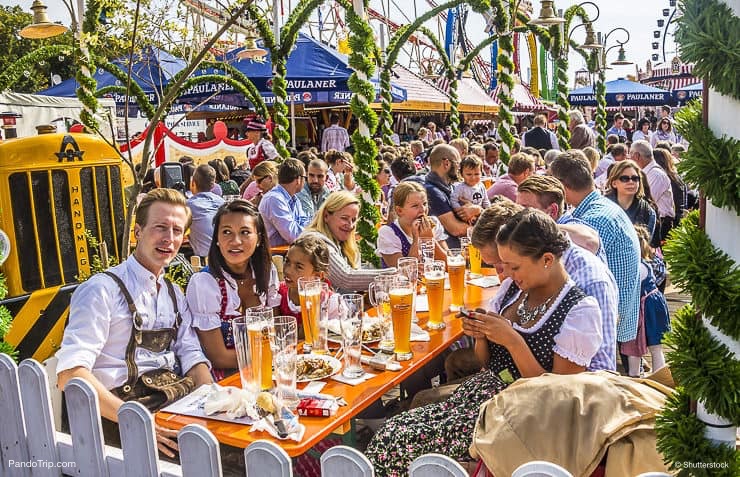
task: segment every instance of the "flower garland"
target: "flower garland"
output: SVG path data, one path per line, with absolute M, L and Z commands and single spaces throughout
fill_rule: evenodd
M 712 475 L 735 476 L 740 474 L 740 455 L 732 448 L 714 444 L 704 437 L 705 424 L 689 409 L 689 398 L 701 400 L 708 412 L 717 414 L 740 426 L 740 410 L 737 406 L 740 396 L 740 362 L 727 347 L 714 337 L 702 321 L 697 319 L 694 306 L 689 305 L 679 310 L 673 320 L 673 330 L 663 339 L 673 350 L 666 355 L 679 388 L 675 396 L 669 399 L 656 420 L 657 446 L 674 470 L 679 470 L 682 462 L 718 462 L 726 467 L 712 469 Z M 671 234 L 664 249 L 672 280 L 684 291 L 691 294 L 695 305 L 711 323 L 736 341 L 740 333 L 737 317 L 740 310 L 740 270 L 728 255 L 714 247 L 705 232 L 699 229 L 699 212 L 691 212 Z
M 606 88 L 605 84 L 606 80 L 605 72 L 605 68 L 600 68 L 598 74 L 598 80 L 595 87 L 596 89 L 596 99 L 597 103 L 595 120 L 597 136 L 598 146 L 603 155 L 606 151 L 607 122 L 606 99 Z
M 740 67 L 740 20 L 725 2 L 714 0 L 682 0 L 680 8 L 683 14 L 676 32 L 676 40 L 681 46 L 681 57 L 684 62 L 694 63 L 693 75 L 707 78 L 716 91 L 740 101 L 740 78 L 738 74 Z
M 675 114 L 675 127 L 691 144 L 678 166 L 679 171 L 688 183 L 696 184 L 717 207 L 728 207 L 740 214 L 740 152 L 740 140 L 733 138 L 717 138 L 709 128 L 703 124 L 701 116 L 702 112 L 701 101 L 694 100 Z
M 498 98 L 500 105 L 498 115 L 500 120 L 497 130 L 501 140 L 500 159 L 504 164 L 508 164 L 515 142 L 515 138 L 511 132 L 511 127 L 514 123 L 514 118 L 512 112 L 515 103 L 512 94 L 514 87 L 513 73 L 515 66 L 512 59 L 514 50 L 513 39 L 513 29 L 514 19 L 509 17 L 509 12 L 502 0 L 494 0 L 492 4 L 495 20 L 495 30 L 499 38 L 497 62 L 499 67 L 496 73 L 500 91 Z M 509 6 L 513 8 L 514 2 Z
M 398 29 L 390 40 L 386 49 L 386 55 L 380 75 L 380 81 L 381 113 L 380 120 L 384 143 L 391 144 L 392 126 L 393 121 L 392 112 L 391 77 L 393 67 L 396 63 L 402 47 L 413 33 L 419 29 L 424 23 L 450 8 L 454 8 L 462 4 L 467 4 L 476 12 L 480 13 L 490 10 L 491 6 L 489 0 L 451 0 L 435 7 L 417 17 L 415 21 Z
M 95 115 L 99 107 L 95 92 L 97 88 L 97 83 L 92 74 L 95 70 L 94 56 L 89 51 L 90 46 L 97 46 L 97 29 L 102 8 L 102 2 L 98 0 L 88 0 L 82 25 L 77 44 L 78 60 L 78 69 L 75 76 L 79 86 L 76 92 L 78 99 L 83 103 L 83 108 L 80 114 L 80 119 L 83 124 L 93 131 L 97 131 L 99 126 Z
M 425 35 L 432 43 L 440 57 L 444 67 L 446 76 L 449 82 L 450 113 L 449 114 L 450 125 L 453 133 L 453 137 L 459 137 L 459 126 L 460 122 L 459 111 L 459 96 L 457 91 L 458 85 L 458 78 L 456 73 L 444 47 L 434 33 L 428 28 L 422 25 L 416 30 Z
M 153 117 L 155 110 L 144 91 L 136 81 L 130 81 L 130 91 L 127 92 L 125 86 L 112 86 L 98 90 L 95 96 L 100 97 L 111 92 L 118 92 L 133 97 L 139 107 L 149 120 Z M 123 84 L 128 83 L 128 74 L 116 64 L 106 61 L 102 61 L 99 65 L 102 69 L 110 73 L 115 77 Z
M 0 306 L 0 353 L 5 353 L 17 360 L 18 352 L 14 346 L 6 341 L 4 339 L 11 326 L 13 318 L 8 308 L 4 306 Z M 0 274 L 0 301 L 5 299 L 8 291 L 7 286 L 7 278 L 2 274 Z
M 46 45 L 38 48 L 20 58 L 10 65 L 6 67 L 0 76 L 0 91 L 4 91 L 9 88 L 32 68 L 36 67 L 41 61 L 45 61 L 54 57 L 71 55 L 73 47 L 65 45 Z

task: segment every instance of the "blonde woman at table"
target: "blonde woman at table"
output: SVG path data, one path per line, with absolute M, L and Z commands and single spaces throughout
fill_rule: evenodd
M 256 208 L 246 200 L 238 199 L 221 205 L 214 218 L 214 231 L 208 257 L 208 267 L 192 275 L 187 288 L 186 297 L 193 319 L 193 326 L 196 330 L 203 350 L 213 366 L 212 373 L 215 379 L 219 380 L 236 371 L 237 362 L 232 331 L 232 320 L 242 314 L 248 307 L 259 306 L 276 307 L 280 305 L 279 284 L 277 272 L 271 260 L 264 224 Z
M 425 188 L 417 182 L 406 181 L 399 184 L 395 187 L 393 194 L 394 211 L 397 218 L 389 224 L 383 226 L 379 229 L 376 252 L 381 258 L 384 267 L 395 266 L 401 257 L 419 257 L 419 243 L 422 238 L 435 239 L 436 248 L 435 252 L 437 256 L 445 256 L 447 247 L 445 242 L 447 236 L 438 218 L 428 215 L 428 202 Z
M 493 310 L 487 313 L 472 313 L 471 318 L 463 318 L 463 332 L 476 339 L 475 352 L 484 370 L 462 383 L 446 401 L 411 410 L 389 419 L 373 438 L 366 451 L 378 476 L 404 476 L 413 459 L 424 454 L 434 452 L 462 460 L 467 458 L 480 405 L 521 377 L 535 377 L 545 373 L 570 374 L 583 372 L 600 345 L 602 338 L 600 312 L 597 302 L 583 293 L 570 279 L 560 261 L 561 254 L 570 246 L 568 240 L 551 218 L 542 212 L 528 209 L 517 214 L 504 224 L 497 235 L 497 248 L 503 264 L 511 275 L 503 283 L 493 302 Z
M 378 274 L 395 272 L 395 268 L 389 269 L 360 269 L 361 258 L 356 239 L 356 223 L 359 217 L 360 207 L 360 201 L 354 194 L 346 191 L 336 191 L 329 195 L 301 236 L 309 236 L 321 238 L 329 247 L 329 264 L 328 279 L 340 293 L 358 292 L 362 293 L 367 290 L 368 286 Z

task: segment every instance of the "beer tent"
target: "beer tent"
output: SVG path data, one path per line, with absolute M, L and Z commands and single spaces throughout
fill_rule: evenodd
M 668 91 L 621 78 L 616 80 L 606 82 L 606 100 L 607 106 L 658 106 L 666 104 L 672 101 L 671 95 Z M 596 98 L 593 85 L 580 88 L 570 91 L 568 98 L 569 103 L 573 106 L 596 106 Z

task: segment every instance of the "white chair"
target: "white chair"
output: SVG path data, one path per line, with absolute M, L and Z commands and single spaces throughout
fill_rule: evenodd
M 573 477 L 573 475 L 565 469 L 558 465 L 549 462 L 541 461 L 534 461 L 522 465 L 516 469 L 512 475 L 512 477 Z
M 57 386 L 57 368 L 58 360 L 55 355 L 43 361 L 43 365 L 47 371 L 49 387 L 54 422 L 54 426 L 57 431 L 61 431 L 62 427 L 62 391 Z

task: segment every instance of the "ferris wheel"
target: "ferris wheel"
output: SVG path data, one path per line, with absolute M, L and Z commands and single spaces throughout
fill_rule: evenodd
M 677 26 L 677 22 L 680 17 L 680 12 L 677 6 L 677 0 L 668 0 L 664 8 L 660 8 L 660 15 L 657 20 L 657 29 L 653 31 L 652 53 L 651 59 L 654 63 L 657 62 L 667 63 L 671 57 L 677 55 L 677 46 L 675 40 L 675 34 Z

